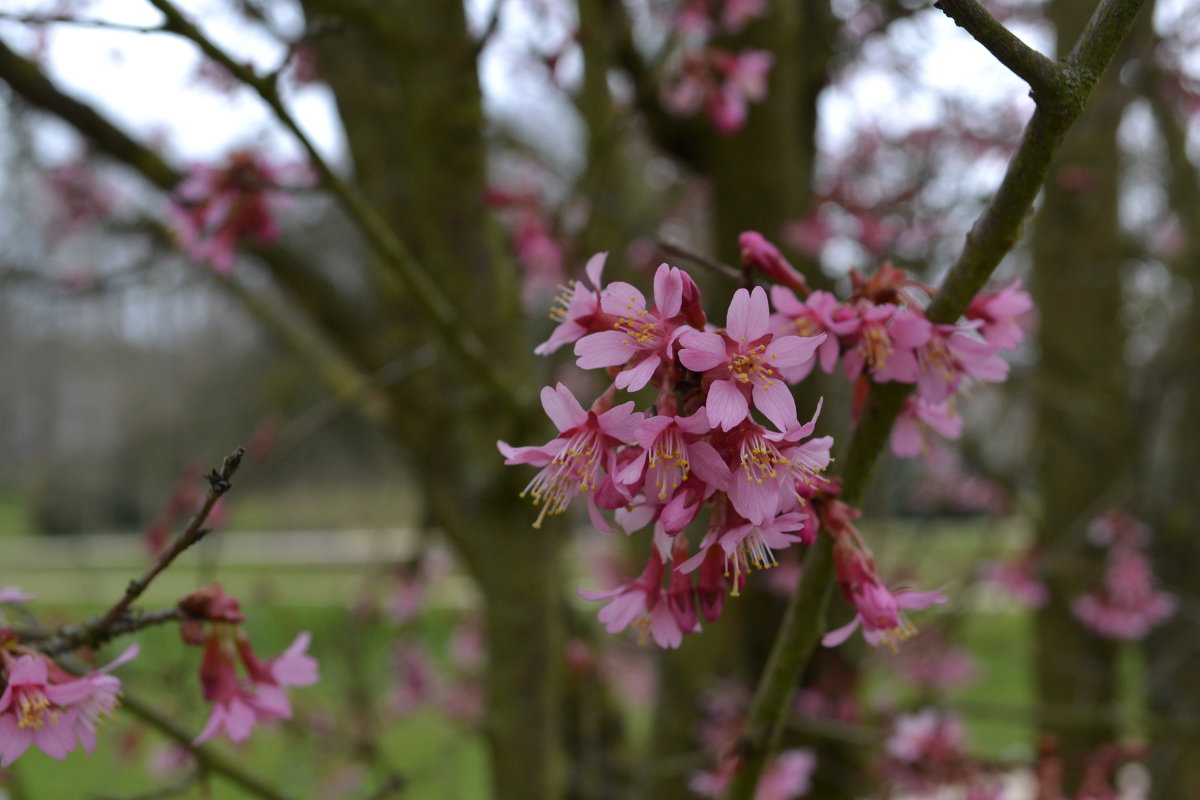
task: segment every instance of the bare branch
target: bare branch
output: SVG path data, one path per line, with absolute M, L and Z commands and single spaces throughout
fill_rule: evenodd
M 1056 101 L 1063 88 L 1062 67 L 1025 43 L 998 21 L 976 0 L 939 0 L 934 5 L 970 34 L 1006 67 L 1030 85 L 1034 99 L 1039 103 Z
M 179 621 L 182 617 L 178 609 L 172 608 L 149 612 L 133 611 L 125 613 L 105 628 L 99 628 L 99 621 L 95 620 L 80 626 L 66 626 L 55 632 L 32 630 L 15 631 L 22 641 L 36 643 L 43 640 L 45 644 L 37 644 L 37 649 L 47 655 L 54 656 L 73 651 L 84 645 L 98 647 L 117 637 L 166 623 Z
M 235 60 L 186 18 L 170 0 L 149 0 L 166 18 L 165 29 L 193 42 L 204 54 L 218 63 L 239 81 L 254 89 L 301 145 L 326 184 L 358 226 L 374 250 L 385 260 L 427 313 L 447 345 L 496 391 L 496 399 L 515 410 L 524 407 L 523 397 L 497 367 L 486 346 L 462 321 L 450 300 L 424 267 L 356 188 L 338 176 L 284 105 L 275 82 L 256 74 L 250 67 Z
M 52 24 L 60 24 L 86 28 L 144 34 L 163 32 L 162 25 L 152 25 L 146 26 L 115 22 L 101 19 L 87 18 L 79 18 L 68 15 L 55 15 L 21 14 L 9 12 L 0 12 L 0 21 L 38 26 Z
M 660 238 L 657 243 L 659 248 L 668 256 L 677 257 L 708 270 L 729 280 L 739 285 L 744 285 L 747 276 L 740 270 L 716 260 L 705 254 L 691 249 L 672 239 Z
M 119 632 L 139 629 L 139 616 L 130 614 L 129 609 L 158 575 L 164 570 L 181 554 L 202 539 L 208 531 L 204 525 L 215 504 L 231 487 L 232 477 L 240 465 L 245 450 L 239 446 L 223 460 L 220 470 L 213 470 L 206 477 L 209 489 L 201 506 L 187 527 L 164 551 L 141 577 L 130 582 L 121 598 L 101 617 L 67 634 L 65 630 L 58 640 L 52 640 L 43 651 L 52 654 L 61 653 L 85 645 L 95 647 L 109 640 Z M 170 620 L 169 615 L 158 619 L 158 615 L 140 615 L 155 621 L 142 626 Z

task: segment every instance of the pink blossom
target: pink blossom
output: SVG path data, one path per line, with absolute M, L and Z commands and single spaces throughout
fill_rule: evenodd
M 95 723 L 115 707 L 120 681 L 106 673 L 134 657 L 138 650 L 136 644 L 107 666 L 80 678 L 72 677 L 47 658 L 39 654 L 23 654 L 13 658 L 8 652 L 2 653 L 6 674 L 6 686 L 0 698 L 0 766 L 8 767 L 32 745 L 60 761 L 81 741 L 89 754 L 95 747 Z
M 892 733 L 885 745 L 888 755 L 899 761 L 911 764 L 926 762 L 943 763 L 959 757 L 964 753 L 966 742 L 965 731 L 957 715 L 942 713 L 929 707 L 917 713 L 901 715 L 896 718 Z
M 6 604 L 25 603 L 33 601 L 36 597 L 23 591 L 18 586 L 0 587 L 0 603 Z
M 756 269 L 762 272 L 772 280 L 785 286 L 807 292 L 807 281 L 787 260 L 775 246 L 756 231 L 744 231 L 738 238 L 743 268 L 748 269 Z
M 599 619 L 609 633 L 618 633 L 633 624 L 640 629 L 640 641 L 644 642 L 648 634 L 661 648 L 679 648 L 684 633 L 694 632 L 698 627 L 688 630 L 682 629 L 664 598 L 662 583 L 665 569 L 663 560 L 656 548 L 652 550 L 646 566 L 639 578 L 627 581 L 621 586 L 606 591 L 578 590 L 578 594 L 585 599 L 593 601 L 606 600 L 610 601 L 599 611 Z
M 586 492 L 599 486 L 602 468 L 611 465 L 613 455 L 610 448 L 630 441 L 645 416 L 633 412 L 634 403 L 630 401 L 598 414 L 594 411 L 585 411 L 567 387 L 559 382 L 555 388 L 545 387 L 541 393 L 543 407 L 560 432 L 560 436 L 541 447 L 513 447 L 502 441 L 496 442 L 508 465 L 525 463 L 545 467 L 530 482 L 522 493 L 531 495 L 535 505 L 542 507 L 533 527 L 540 527 L 545 516 L 562 513 L 577 493 Z
M 726 86 L 734 88 L 739 95 L 752 102 L 764 100 L 767 93 L 767 78 L 774 61 L 774 54 L 765 50 L 745 50 L 730 56 L 723 65 L 726 77 Z
M 1005 288 L 995 293 L 980 293 L 972 300 L 965 313 L 968 319 L 981 321 L 980 335 L 993 347 L 1000 350 L 1015 350 L 1026 334 L 1026 317 L 1033 307 L 1033 301 L 1029 294 L 1021 289 L 1021 281 L 1017 280 Z
M 754 794 L 754 800 L 793 800 L 807 794 L 811 785 L 811 777 L 816 767 L 816 758 L 809 749 L 800 748 L 783 751 L 771 761 L 764 770 Z M 724 793 L 730 781 L 740 766 L 740 758 L 735 756 L 722 759 L 714 770 L 694 772 L 687 784 L 693 792 L 705 797 L 719 797 Z
M 201 165 L 194 167 L 184 181 L 175 189 L 171 215 L 180 244 L 186 253 L 196 259 L 207 262 L 219 273 L 228 273 L 233 266 L 235 248 L 240 241 L 250 239 L 263 243 L 274 241 L 279 231 L 273 211 L 286 200 L 274 189 L 280 181 L 282 170 L 269 164 L 251 151 L 237 151 L 229 156 L 227 164 L 219 169 Z
M 893 453 L 899 457 L 906 458 L 916 457 L 925 451 L 925 435 L 927 430 L 932 430 L 948 439 L 958 439 L 962 432 L 963 420 L 954 413 L 950 399 L 941 403 L 932 403 L 920 397 L 909 395 L 893 426 L 890 436 L 890 446 Z
M 683 417 L 666 414 L 659 414 L 645 419 L 638 427 L 635 434 L 640 449 L 636 456 L 622 470 L 617 480 L 626 485 L 644 484 L 645 495 L 661 501 L 669 501 L 678 489 L 694 473 L 706 485 L 705 494 L 727 488 L 731 472 L 713 446 L 700 437 L 709 432 L 710 426 L 703 407 L 694 415 Z
M 856 332 L 856 320 L 839 317 L 838 312 L 845 308 L 830 292 L 814 291 L 802 303 L 791 289 L 781 286 L 773 286 L 771 290 L 771 301 L 778 313 L 771 319 L 776 334 L 793 333 L 803 337 L 825 336 L 818 349 L 818 359 L 806 362 L 799 367 L 781 370 L 788 383 L 795 383 L 805 378 L 818 360 L 825 373 L 831 373 L 841 352 L 839 336 Z
M 565 344 L 576 342 L 590 332 L 611 329 L 611 322 L 603 319 L 600 310 L 601 279 L 607 253 L 597 253 L 590 258 L 585 267 L 585 272 L 592 288 L 588 289 L 576 281 L 570 281 L 562 294 L 557 297 L 549 317 L 558 323 L 548 340 L 535 348 L 535 354 L 546 355 L 552 353 Z
M 1011 562 L 988 562 L 981 566 L 981 576 L 986 580 L 993 582 L 1006 591 L 1011 598 L 1026 608 L 1039 608 L 1049 600 L 1048 588 L 1035 576 L 1032 554 L 1027 554 Z
M 739 33 L 749 21 L 766 16 L 768 9 L 766 0 L 725 0 L 721 16 L 722 27 L 729 33 Z
M 778 513 L 801 503 L 801 486 L 813 484 L 830 462 L 831 437 L 819 437 L 802 443 L 798 442 L 812 433 L 821 408 L 820 402 L 812 419 L 803 425 L 797 423 L 794 416 L 781 433 L 771 431 L 748 419 L 741 423 L 726 437 L 722 447 L 733 473 L 728 492 L 729 498 L 738 513 L 754 524 L 761 524 Z M 743 477 L 738 477 L 739 467 Z
M 254 705 L 251 691 L 243 687 L 238 678 L 235 660 L 237 651 L 228 625 L 214 625 L 214 630 L 207 639 L 200 672 L 204 698 L 213 704 L 209 718 L 201 733 L 193 740 L 193 744 L 199 744 L 223 732 L 235 743 L 247 740 L 256 723 L 268 719 L 269 715 L 260 715 Z
M 391 713 L 401 716 L 407 715 L 427 704 L 431 703 L 439 693 L 439 684 L 434 661 L 423 646 L 416 641 L 406 640 L 399 642 L 395 649 L 397 681 L 390 694 L 388 705 Z
M 789 390 L 780 380 L 780 370 L 798 367 L 811 358 L 825 337 L 775 336 L 769 332 L 769 311 L 766 293 L 760 286 L 752 291 L 738 289 L 729 307 L 726 330 L 720 333 L 689 331 L 681 337 L 680 361 L 690 370 L 704 373 L 708 388 L 706 406 L 710 424 L 727 431 L 748 417 L 750 397 L 758 409 L 781 430 L 796 418 L 795 402 Z
M 1147 559 L 1136 547 L 1126 544 L 1117 544 L 1110 551 L 1104 585 L 1101 590 L 1077 597 L 1072 603 L 1072 612 L 1097 634 L 1112 639 L 1135 640 L 1143 638 L 1153 629 L 1172 616 L 1177 608 L 1174 596 L 1155 589 L 1153 574 Z
M 924 346 L 930 339 L 931 327 L 927 320 L 913 312 L 890 304 L 875 305 L 861 300 L 856 309 L 859 314 L 857 329 L 853 331 L 851 347 L 844 352 L 843 361 L 847 375 L 852 380 L 856 380 L 865 368 L 869 369 L 874 380 L 878 382 L 898 381 L 908 383 L 916 383 L 918 374 L 916 349 Z
M 985 341 L 971 336 L 962 328 L 952 325 L 935 325 L 930 328 L 931 334 L 924 347 L 918 350 L 919 370 L 917 389 L 921 397 L 935 404 L 943 402 L 958 390 L 965 376 L 970 376 L 984 381 L 999 382 L 1006 379 L 1009 371 L 1007 363 L 999 357 L 994 347 Z
M 629 366 L 617 375 L 614 382 L 617 388 L 632 391 L 640 390 L 650 381 L 659 365 L 674 360 L 674 342 L 685 329 L 680 314 L 683 302 L 684 277 L 680 270 L 663 263 L 654 277 L 655 306 L 647 309 L 645 298 L 637 288 L 625 282 L 613 282 L 602 292 L 601 309 L 616 320 L 615 329 L 593 333 L 580 339 L 575 346 L 579 367 L 584 369 L 625 365 L 628 361 Z

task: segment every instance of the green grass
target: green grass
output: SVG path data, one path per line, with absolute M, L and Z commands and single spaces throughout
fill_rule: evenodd
M 348 744 L 371 729 L 363 727 L 371 717 L 383 732 L 378 740 L 391 768 L 404 776 L 410 797 L 445 799 L 486 797 L 487 785 L 483 740 L 476 730 L 431 709 L 397 718 L 386 713 L 391 648 L 397 629 L 374 621 L 365 624 L 348 610 L 254 605 L 245 626 L 260 655 L 270 656 L 286 647 L 301 629 L 313 632 L 312 652 L 321 662 L 322 679 L 316 686 L 291 690 L 296 713 L 293 721 L 256 730 L 250 741 L 239 747 L 223 741 L 215 746 L 234 755 L 248 770 L 297 798 L 342 797 L 330 784 L 357 766 Z M 34 750 L 17 761 L 15 774 L 27 797 L 82 800 L 100 797 L 132 797 L 176 782 L 186 771 L 158 778 L 147 775 L 147 760 L 167 740 L 120 710 L 101 733 L 98 750 L 90 757 L 78 749 L 61 764 Z M 197 672 L 202 650 L 181 645 L 175 626 L 138 633 L 142 653 L 118 672 L 127 684 L 187 729 L 199 733 L 209 711 L 201 698 Z M 442 651 L 452 627 L 453 614 L 429 613 L 419 623 L 418 635 L 436 651 Z M 239 799 L 253 796 L 214 775 L 206 792 L 197 787 L 180 796 Z M 57 607 L 46 609 L 48 617 L 79 618 L 98 609 Z M 366 784 L 350 796 L 365 796 L 380 777 L 365 774 Z M 373 705 L 368 711 L 356 710 L 354 696 L 372 697 Z M 111 658 L 128 644 L 127 639 L 101 653 L 102 661 Z

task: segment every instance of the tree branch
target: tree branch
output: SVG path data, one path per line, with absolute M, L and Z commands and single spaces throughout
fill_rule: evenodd
M 169 617 L 157 619 L 157 615 L 131 615 L 128 609 L 144 592 L 154 579 L 182 553 L 201 540 L 208 531 L 204 525 L 215 504 L 231 487 L 232 477 L 240 465 L 245 449 L 238 447 L 224 459 L 220 471 L 212 470 L 207 477 L 209 489 L 201 506 L 185 529 L 155 561 L 141 577 L 130 582 L 121 598 L 103 616 L 67 633 L 66 629 L 42 650 L 50 654 L 62 653 L 84 645 L 95 647 L 107 641 L 120 632 L 139 629 L 138 618 L 154 618 L 156 622 L 168 621 Z
M 968 235 L 962 252 L 926 312 L 932 323 L 954 323 L 1020 237 L 1025 218 L 1049 170 L 1054 155 L 1128 31 L 1144 0 L 1103 0 L 1066 61 L 1071 71 L 1064 102 L 1036 109 L 1001 184 Z M 795 686 L 825 626 L 825 611 L 833 588 L 832 540 L 824 535 L 807 556 L 804 582 L 791 600 L 757 690 L 739 746 L 745 765 L 735 777 L 726 796 L 732 800 L 751 800 L 766 763 L 777 744 L 789 712 Z M 912 387 L 907 384 L 891 383 L 873 387 L 872 393 L 843 463 L 842 499 L 852 505 L 859 505 L 869 485 L 871 470 L 886 442 L 893 423 Z
M 170 0 L 149 0 L 166 18 L 165 29 L 191 41 L 207 56 L 217 62 L 239 81 L 254 89 L 301 145 L 326 184 L 358 226 L 374 250 L 385 260 L 427 313 L 447 345 L 496 391 L 496 398 L 511 410 L 523 409 L 526 404 L 522 399 L 528 393 L 520 392 L 497 367 L 486 346 L 460 318 L 453 304 L 423 266 L 357 189 L 340 177 L 332 168 L 284 105 L 275 82 L 257 75 L 251 68 L 235 60 L 188 20 Z
M 120 708 L 159 731 L 190 752 L 203 769 L 218 774 L 255 796 L 269 800 L 289 800 L 288 796 L 269 784 L 261 778 L 246 771 L 243 766 L 209 745 L 197 745 L 193 743 L 194 734 L 154 708 L 149 702 L 123 687 Z
M 1034 99 L 1039 103 L 1056 101 L 1062 90 L 1062 67 L 1025 43 L 998 21 L 976 0 L 939 0 L 934 5 L 966 31 L 981 44 L 1007 68 L 1030 85 Z

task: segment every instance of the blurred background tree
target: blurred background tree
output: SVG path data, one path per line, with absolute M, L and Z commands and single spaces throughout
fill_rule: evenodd
M 650 719 L 622 712 L 605 671 L 581 667 L 577 647 L 601 653 L 588 611 L 574 603 L 568 524 L 533 529 L 521 477 L 501 468 L 495 441 L 536 441 L 547 429 L 535 389 L 565 375 L 566 355 L 535 361 L 531 348 L 551 330 L 543 312 L 594 251 L 610 251 L 607 277 L 645 279 L 662 259 L 693 269 L 706 257 L 737 266 L 739 232 L 756 229 L 781 246 L 814 287 L 846 290 L 851 266 L 870 271 L 887 258 L 934 286 L 999 178 L 1032 108 L 1025 86 L 932 8 L 902 1 L 714 2 L 499 0 L 475 3 L 243 0 L 176 5 L 152 0 L 141 9 L 113 3 L 20 4 L 0 27 L 0 79 L 6 87 L 0 290 L 0 363 L 10 377 L 0 398 L 0 488 L 43 535 L 149 528 L 188 456 L 217 457 L 233 441 L 274 441 L 274 452 L 246 479 L 274 526 L 338 528 L 378 522 L 361 508 L 380 492 L 393 497 L 382 517 L 446 539 L 479 591 L 488 656 L 485 721 L 492 794 L 501 798 L 692 797 L 686 777 L 710 764 L 695 738 L 713 710 L 698 700 L 724 679 L 755 680 L 783 609 L 779 594 L 757 589 L 681 651 L 655 654 L 658 686 Z M 1197 8 L 1166 4 L 1144 15 L 1059 158 L 1030 229 L 997 277 L 1027 277 L 1042 319 L 1036 347 L 1020 351 L 1010 384 L 979 399 L 960 448 L 929 453 L 922 466 L 891 462 L 867 505 L 889 550 L 905 553 L 902 519 L 1010 517 L 1031 522 L 1049 602 L 1037 612 L 1033 654 L 1038 708 L 1022 718 L 1057 740 L 1073 781 L 1098 746 L 1134 735 L 1151 738 L 1158 797 L 1189 797 L 1200 689 L 1189 676 L 1199 636 L 1188 611 L 1197 451 L 1186 427 L 1195 398 L 1195 263 L 1194 70 L 1187 49 L 1200 29 Z M 1112 507 L 1136 510 L 1154 529 L 1162 576 L 1182 612 L 1150 638 L 1146 662 L 1079 623 L 1071 601 L 1102 579 L 1104 560 L 1086 540 L 1087 522 Z M 237 150 L 265 163 L 303 162 L 279 178 L 290 202 L 273 241 L 243 240 L 232 269 L 177 253 L 179 233 L 167 211 L 198 159 L 222 168 Z M 247 113 L 198 133 L 148 112 L 140 76 L 119 63 L 161 39 L 193 76 L 185 92 Z M 814 797 L 857 797 L 869 771 L 860 736 L 837 736 L 858 711 L 788 734 L 821 750 Z M 1087 0 L 990 3 L 992 13 L 1048 53 L 1054 40 L 1073 42 L 1095 5 Z M 805 689 L 857 709 L 880 691 L 862 652 L 818 657 Z M 1011 555 L 1028 542 L 984 529 L 933 575 L 972 582 L 977 557 Z M 121 82 L 96 86 L 70 49 L 80 36 L 102 37 Z M 848 424 L 849 389 L 831 379 L 798 404 L 810 408 L 821 392 L 831 432 Z M 324 513 L 296 499 L 333 492 L 352 499 Z M 713 288 L 734 288 L 718 271 L 692 270 Z

